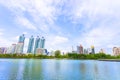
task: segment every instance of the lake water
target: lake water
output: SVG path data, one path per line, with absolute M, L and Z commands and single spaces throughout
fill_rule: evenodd
M 108 62 L 104 61 L 90 60 L 65 60 L 47 59 L 0 59 L 0 80 L 120 80 L 120 62 Z

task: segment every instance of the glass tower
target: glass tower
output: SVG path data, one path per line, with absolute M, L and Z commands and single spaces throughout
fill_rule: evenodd
M 24 34 L 20 36 L 19 37 L 19 41 L 17 42 L 21 43 L 24 43 L 25 38 Z
M 36 49 L 39 48 L 40 40 L 39 36 L 38 35 L 35 41 L 34 53 L 36 53 Z
M 43 36 L 40 43 L 40 48 L 44 48 L 45 44 L 45 40 Z
M 18 52 L 23 53 L 24 44 L 25 38 L 24 34 L 20 36 L 19 35 L 19 39 L 18 44 L 21 44 L 21 47 L 18 47 L 20 51 Z
M 29 41 L 27 53 L 32 53 L 34 41 L 34 39 L 32 35 L 29 39 Z

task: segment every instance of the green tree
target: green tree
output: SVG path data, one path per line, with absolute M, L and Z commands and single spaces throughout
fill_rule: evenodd
M 58 58 L 61 56 L 61 51 L 60 50 L 56 50 L 55 53 L 55 57 Z

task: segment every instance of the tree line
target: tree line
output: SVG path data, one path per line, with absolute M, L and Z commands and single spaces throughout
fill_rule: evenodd
M 59 50 L 57 50 L 54 52 L 55 56 L 50 55 L 52 56 L 37 54 L 0 54 L 0 58 L 32 58 L 45 59 L 52 59 L 57 58 L 62 59 L 66 58 L 67 59 L 120 59 L 120 55 L 116 56 L 113 56 L 109 54 L 100 53 L 92 54 L 84 54 L 70 53 L 65 54 L 61 55 L 61 51 Z

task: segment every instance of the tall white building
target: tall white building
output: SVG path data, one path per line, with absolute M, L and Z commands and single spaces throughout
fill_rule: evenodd
M 17 44 L 12 44 L 11 46 L 7 48 L 7 52 L 5 53 L 15 53 L 16 45 Z
M 23 49 L 24 43 L 20 42 L 16 45 L 15 52 L 16 53 L 23 53 Z

